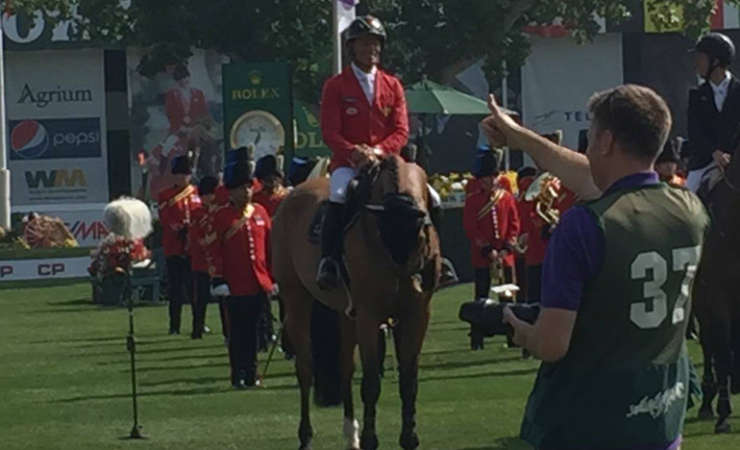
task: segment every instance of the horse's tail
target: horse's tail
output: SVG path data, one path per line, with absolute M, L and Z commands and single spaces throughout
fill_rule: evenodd
M 311 334 L 314 380 L 314 401 L 319 406 L 333 406 L 341 404 L 342 400 L 341 389 L 340 355 L 340 321 L 339 313 L 325 306 L 320 302 L 314 299 L 311 320 Z

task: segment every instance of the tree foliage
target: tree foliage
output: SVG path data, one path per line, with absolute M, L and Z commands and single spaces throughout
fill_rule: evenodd
M 216 49 L 237 59 L 252 61 L 281 60 L 294 64 L 297 93 L 308 100 L 316 100 L 322 81 L 329 73 L 331 49 L 331 1 L 327 0 L 60 0 L 13 0 L 10 4 L 14 9 L 64 11 L 50 18 L 67 16 L 76 8 L 79 32 L 94 40 L 139 46 L 149 50 L 139 69 L 145 74 L 156 72 L 166 64 L 186 58 L 194 47 Z M 641 1 L 630 0 L 364 0 L 359 5 L 359 13 L 372 12 L 384 21 L 389 32 L 389 39 L 384 58 L 385 65 L 402 76 L 407 83 L 417 80 L 424 74 L 443 80 L 450 73 L 482 58 L 487 59 L 486 72 L 492 78 L 501 73 L 504 61 L 509 68 L 520 67 L 529 52 L 528 37 L 521 31 L 529 24 L 551 24 L 556 19 L 569 28 L 575 38 L 582 42 L 591 39 L 600 31 L 596 16 L 615 22 L 626 19 L 643 5 Z M 651 2 L 650 15 L 657 27 L 670 28 L 683 18 L 685 33 L 693 38 L 708 28 L 708 19 L 715 4 L 715 0 L 658 0 Z

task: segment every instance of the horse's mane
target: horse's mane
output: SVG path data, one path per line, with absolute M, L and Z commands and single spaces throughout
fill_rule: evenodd
M 424 219 L 427 215 L 426 211 L 420 207 L 409 193 L 401 192 L 401 166 L 404 162 L 400 158 L 393 156 L 385 159 L 381 164 L 381 180 L 383 184 L 382 211 L 378 214 L 379 218 L 378 223 L 381 239 L 396 263 L 402 265 L 406 263 L 417 245 L 417 237 L 419 230 L 424 225 Z
M 381 171 L 385 171 L 390 181 L 390 185 L 389 187 L 393 192 L 398 193 L 400 189 L 399 176 L 399 164 L 401 160 L 397 157 L 387 157 L 381 164 Z

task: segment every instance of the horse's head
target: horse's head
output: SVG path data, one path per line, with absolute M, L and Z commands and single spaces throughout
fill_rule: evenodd
M 366 208 L 377 216 L 378 229 L 382 241 L 395 263 L 408 273 L 418 272 L 424 264 L 431 225 L 429 214 L 429 198 L 426 175 L 419 166 L 405 162 L 397 156 L 390 156 L 383 160 L 378 169 L 379 173 L 375 182 Z

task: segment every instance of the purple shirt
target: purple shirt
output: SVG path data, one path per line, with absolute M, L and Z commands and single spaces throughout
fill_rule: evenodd
M 564 214 L 550 239 L 542 271 L 542 291 L 541 305 L 545 307 L 578 311 L 585 284 L 597 276 L 603 264 L 605 249 L 604 236 L 593 215 L 583 206 L 575 206 Z M 608 188 L 603 195 L 607 195 L 617 190 L 658 184 L 660 181 L 657 173 L 651 171 L 632 174 L 617 181 Z M 675 450 L 680 446 L 681 437 L 673 442 L 658 446 L 636 447 L 630 450 Z

